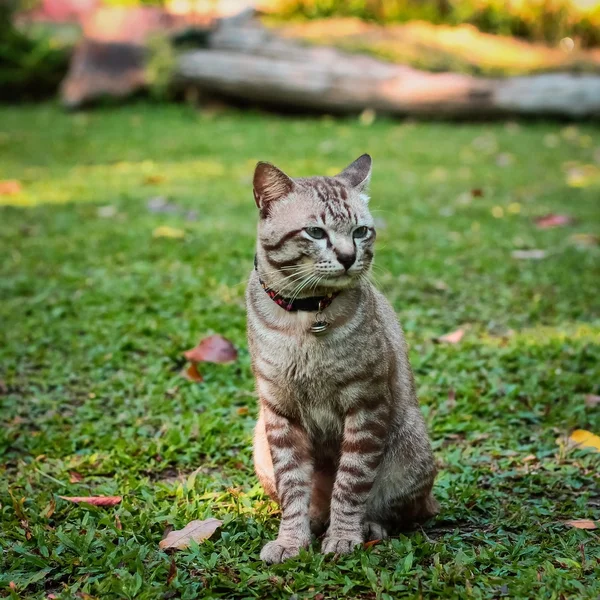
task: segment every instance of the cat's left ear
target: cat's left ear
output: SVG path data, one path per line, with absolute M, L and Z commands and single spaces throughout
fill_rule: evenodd
M 372 165 L 372 160 L 369 154 L 363 154 L 341 172 L 341 173 L 336 176 L 343 179 L 360 192 L 366 191 L 370 181 Z
M 291 193 L 294 188 L 293 180 L 279 169 L 270 163 L 260 162 L 256 166 L 253 181 L 254 198 L 257 206 L 260 210 L 263 217 L 268 215 L 271 203 L 280 199 Z

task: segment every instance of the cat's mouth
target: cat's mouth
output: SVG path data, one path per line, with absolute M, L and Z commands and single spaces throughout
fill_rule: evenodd
M 346 272 L 336 275 L 331 275 L 319 281 L 319 287 L 333 290 L 346 289 L 357 285 L 360 279 L 360 273 L 353 273 Z

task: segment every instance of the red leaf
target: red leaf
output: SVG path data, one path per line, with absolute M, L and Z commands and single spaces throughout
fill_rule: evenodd
M 219 335 L 212 335 L 200 341 L 196 347 L 189 350 L 184 353 L 185 358 L 193 363 L 203 362 L 224 363 L 234 362 L 237 358 L 237 351 L 230 341 Z
M 535 219 L 536 226 L 540 229 L 545 229 L 566 226 L 572 224 L 573 222 L 572 218 L 567 215 L 557 214 L 549 214 Z
M 182 370 L 181 375 L 189 381 L 196 382 L 198 383 L 204 381 L 202 376 L 197 369 L 196 364 L 189 364 L 186 368 Z
M 460 342 L 464 335 L 465 332 L 462 328 L 457 330 L 439 337 L 434 340 L 441 343 L 456 344 Z
M 580 520 L 573 520 L 565 522 L 565 525 L 579 529 L 594 530 L 598 528 L 595 522 L 589 519 L 582 519 Z
M 69 479 L 70 483 L 77 483 L 83 480 L 83 476 L 75 471 L 70 471 L 69 474 Z
M 21 185 L 19 181 L 15 180 L 4 180 L 0 182 L 0 195 L 15 195 L 21 192 Z
M 97 506 L 109 507 L 118 504 L 122 501 L 122 496 L 103 496 L 81 497 L 71 497 L 59 496 L 60 498 L 77 504 L 81 503 L 85 503 Z
M 371 540 L 363 543 L 363 548 L 369 548 L 380 543 L 383 540 L 377 539 L 375 540 Z

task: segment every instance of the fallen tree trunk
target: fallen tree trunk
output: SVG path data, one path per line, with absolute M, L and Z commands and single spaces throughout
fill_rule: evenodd
M 207 49 L 187 51 L 178 57 L 174 78 L 180 83 L 196 85 L 206 92 L 272 105 L 334 113 L 346 113 L 372 109 L 386 114 L 438 117 L 483 117 L 513 115 L 551 115 L 576 118 L 600 116 L 600 76 L 560 73 L 496 79 L 449 73 L 430 73 L 381 61 L 371 57 L 349 54 L 332 48 L 308 47 L 275 36 L 254 23 L 236 24 L 222 27 L 212 35 Z

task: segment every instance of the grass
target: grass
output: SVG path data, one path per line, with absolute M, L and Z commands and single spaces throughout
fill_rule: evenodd
M 18 179 L 22 193 L 1 197 L 0 336 L 0 597 L 25 598 L 315 598 L 391 599 L 401 597 L 494 598 L 597 598 L 600 593 L 600 549 L 598 533 L 565 527 L 566 519 L 599 518 L 598 452 L 559 446 L 556 439 L 579 427 L 600 433 L 598 410 L 583 403 L 586 394 L 600 393 L 600 248 L 576 245 L 572 234 L 599 234 L 598 125 L 565 126 L 557 123 L 457 124 L 297 118 L 238 112 L 201 113 L 182 106 L 137 105 L 68 116 L 51 105 L 0 108 L 0 179 Z M 419 391 L 441 469 L 435 490 L 444 510 L 422 530 L 331 561 L 312 551 L 285 565 L 267 568 L 257 558 L 262 544 L 275 536 L 279 513 L 258 488 L 251 466 L 251 436 L 256 410 L 244 330 L 243 283 L 252 264 L 256 214 L 249 183 L 257 159 L 273 160 L 293 175 L 335 172 L 366 150 L 374 156 L 372 206 L 379 223 L 377 281 L 395 307 L 407 333 Z M 229 337 L 241 351 L 238 364 L 203 366 L 204 384 L 194 384 L 181 378 L 182 352 L 213 331 Z M 171 556 L 157 548 L 166 528 L 213 515 L 225 523 L 209 541 Z M 73 506 L 58 496 L 123 495 L 117 508 Z M 566 213 L 577 219 L 572 227 L 538 230 L 532 219 L 550 212 Z M 163 195 L 182 208 L 175 214 L 149 212 L 147 199 Z M 432 338 L 463 326 L 468 331 L 459 345 L 434 344 Z M 183 239 L 153 238 L 153 230 L 162 225 L 186 231 Z M 544 260 L 514 260 L 512 250 L 545 249 Z M 586 164 L 587 179 L 572 176 Z

